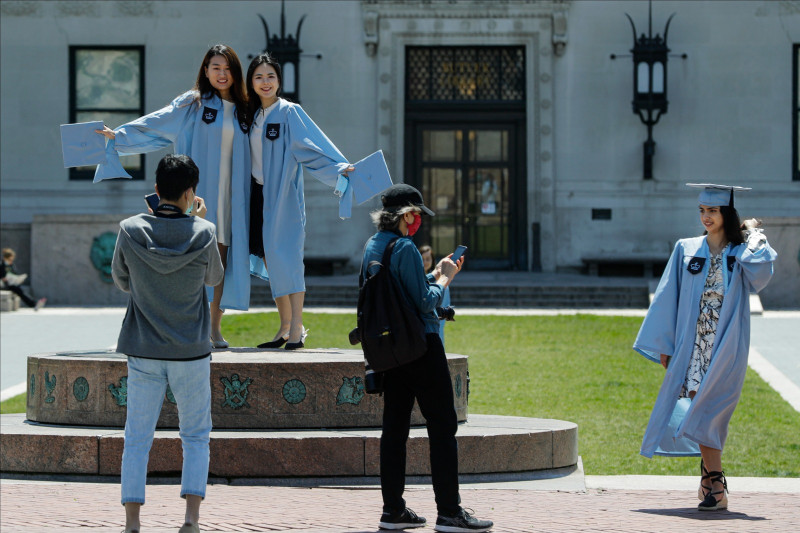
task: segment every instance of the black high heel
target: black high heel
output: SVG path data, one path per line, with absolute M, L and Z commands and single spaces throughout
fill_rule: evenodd
M 291 343 L 293 342 L 287 342 L 284 348 L 286 350 L 296 350 L 304 347 L 304 341 L 308 334 L 310 330 L 304 329 L 299 342 Z
M 279 348 L 285 344 L 288 340 L 288 333 L 286 337 L 279 337 L 278 339 L 259 344 L 256 348 Z
M 704 499 L 698 506 L 698 511 L 706 511 L 725 510 L 728 506 L 728 500 L 727 495 L 728 491 L 726 478 L 723 471 L 710 471 L 703 478 L 707 478 L 711 480 L 713 490 L 713 482 L 721 482 L 723 485 L 723 490 L 717 491 L 709 490 Z M 722 494 L 722 496 L 718 501 L 716 495 Z

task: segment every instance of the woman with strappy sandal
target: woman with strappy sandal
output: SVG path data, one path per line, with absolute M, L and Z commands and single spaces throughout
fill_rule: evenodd
M 758 227 L 760 222 L 752 218 L 741 224 L 734 206 L 734 190 L 749 190 L 748 188 L 709 184 L 686 184 L 702 190 L 699 197 L 700 220 L 706 230 L 702 236 L 679 240 L 675 246 L 633 347 L 647 358 L 662 365 L 667 371 L 649 421 L 640 452 L 643 456 L 701 456 L 701 480 L 697 495 L 701 501 L 697 510 L 708 511 L 727 509 L 727 486 L 721 459 L 729 422 L 740 396 L 747 367 L 750 321 L 749 293 L 763 290 L 772 276 L 772 265 L 777 256 Z

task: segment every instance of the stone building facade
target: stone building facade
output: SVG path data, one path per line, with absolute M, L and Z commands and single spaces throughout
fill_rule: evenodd
M 694 195 L 685 182 L 721 182 L 754 187 L 738 201 L 743 216 L 800 217 L 800 173 L 797 160 L 799 1 L 653 1 L 652 32 L 661 33 L 670 14 L 668 77 L 669 110 L 654 128 L 653 179 L 643 179 L 642 155 L 646 129 L 631 111 L 632 76 L 630 15 L 639 33 L 648 29 L 647 1 L 511 0 L 354 0 L 285 1 L 286 32 L 294 34 L 303 15 L 297 85 L 301 105 L 352 162 L 382 148 L 395 182 L 404 181 L 419 187 L 438 216 L 424 225 L 420 241 L 431 242 L 440 256 L 461 242 L 470 246 L 470 269 L 547 271 L 580 271 L 587 256 L 667 256 L 676 238 L 699 233 Z M 234 47 L 243 63 L 266 47 L 262 15 L 272 33 L 280 33 L 281 1 L 19 1 L 0 2 L 1 239 L 26 253 L 34 215 L 128 215 L 143 210 L 142 196 L 151 191 L 155 166 L 163 151 L 129 162 L 143 179 L 92 184 L 86 173 L 62 168 L 58 124 L 99 117 L 112 124 L 158 109 L 192 86 L 204 51 L 218 41 Z M 352 220 L 340 221 L 330 189 L 310 178 L 305 182 L 308 218 L 306 252 L 308 258 L 348 257 L 350 270 L 357 268 L 363 243 L 372 231 L 366 213 L 377 205 L 375 199 L 356 209 Z M 99 68 L 112 59 L 126 62 L 121 71 Z

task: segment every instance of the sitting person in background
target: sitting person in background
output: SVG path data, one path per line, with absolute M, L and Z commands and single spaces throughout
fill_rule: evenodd
M 16 255 L 15 251 L 9 247 L 2 250 L 2 264 L 0 264 L 0 289 L 8 290 L 19 296 L 22 301 L 28 306 L 37 311 L 44 306 L 47 300 L 46 298 L 41 298 L 36 302 L 22 290 L 21 285 L 27 277 L 27 274 L 19 274 L 15 272 L 13 265 Z

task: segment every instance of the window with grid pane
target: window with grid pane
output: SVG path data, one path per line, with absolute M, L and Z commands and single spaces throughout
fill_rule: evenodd
M 406 47 L 406 97 L 409 102 L 523 102 L 525 98 L 525 56 L 523 47 Z
M 144 115 L 144 48 L 140 46 L 120 46 L 116 47 L 94 46 L 71 46 L 69 50 L 70 56 L 70 123 L 100 120 L 112 129 Z M 121 156 L 121 163 L 134 179 L 144 179 L 143 165 L 144 155 Z M 80 180 L 93 178 L 95 166 L 71 168 L 69 179 Z

